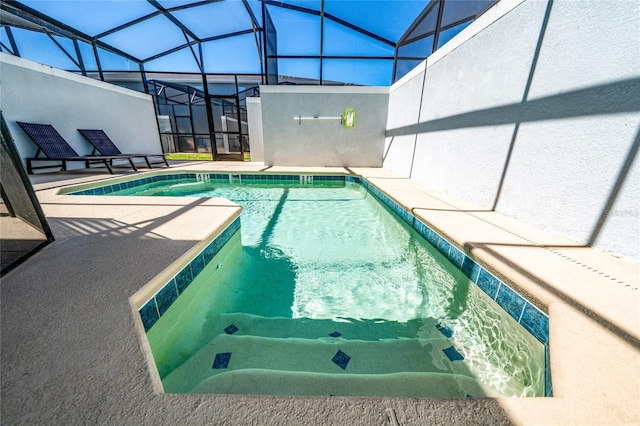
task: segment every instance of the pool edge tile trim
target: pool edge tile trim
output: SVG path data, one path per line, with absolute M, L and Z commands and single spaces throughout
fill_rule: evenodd
M 192 274 L 192 265 L 203 261 L 202 253 L 206 250 L 211 254 L 211 260 L 221 249 L 240 229 L 240 217 L 238 216 L 228 225 L 207 245 L 177 272 L 160 288 L 147 300 L 146 300 L 138 310 L 142 320 L 145 331 L 146 333 L 153 326 L 173 303 L 193 281 L 197 277 Z M 171 300 L 159 300 L 168 288 L 177 292 L 176 297 Z M 198 263 L 198 273 L 204 269 Z
M 548 343 L 548 332 L 543 335 L 533 332 L 530 323 L 522 324 L 524 310 L 528 307 L 534 310 L 534 316 L 539 316 L 538 321 L 546 321 L 548 330 L 548 315 L 527 299 L 457 247 L 421 220 L 408 211 L 397 202 L 365 179 L 361 178 L 362 183 L 365 188 L 401 218 L 419 234 L 425 238 L 430 244 L 495 302 L 517 322 L 538 340 L 543 345 Z M 504 286 L 503 292 L 509 294 L 509 298 L 500 296 L 500 291 Z M 534 321 L 535 317 L 529 320 Z M 523 306 L 518 306 L 521 302 Z M 518 303 L 509 303 L 514 301 Z

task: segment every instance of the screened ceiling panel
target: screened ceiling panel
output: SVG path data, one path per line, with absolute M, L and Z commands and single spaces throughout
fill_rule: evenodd
M 315 81 L 319 81 L 320 77 L 320 59 L 278 59 L 278 70 L 280 75 L 286 77 L 295 77 L 314 80 Z
M 429 11 L 428 15 L 421 20 L 411 33 L 408 34 L 406 38 L 408 41 L 428 35 L 434 33 L 436 29 L 437 22 L 439 11 L 439 5 L 437 5 Z
M 320 11 L 321 7 L 321 0 L 294 0 L 292 1 L 286 1 L 285 3 L 317 11 Z
M 141 71 L 171 73 L 195 73 L 238 74 L 257 74 L 263 84 L 277 84 L 282 81 L 299 84 L 352 84 L 387 85 L 404 75 L 408 67 L 424 59 L 462 30 L 497 0 L 127 0 L 20 0 L 3 2 L 0 23 L 12 29 L 19 49 L 14 49 L 6 29 L 0 31 L 3 51 L 74 72 L 80 71 L 97 78 L 105 79 L 103 71 Z M 82 60 L 78 58 L 72 39 L 78 42 Z M 93 43 L 100 55 L 96 61 Z M 44 31 L 54 34 L 55 43 Z M 202 50 L 203 69 L 199 65 Z M 442 6 L 442 20 L 437 20 Z
M 320 17 L 318 16 L 297 12 L 279 7 L 268 6 L 268 10 L 277 32 L 277 50 L 279 55 L 320 55 Z
M 200 69 L 190 48 L 186 47 L 176 52 L 161 57 L 157 59 L 146 62 L 144 66 L 146 71 L 167 72 L 186 72 L 199 73 Z M 197 48 L 193 50 L 198 54 Z
M 130 0 L 95 0 L 89 1 L 67 0 L 23 0 L 22 3 L 32 8 L 91 36 L 95 36 L 108 30 L 157 11 L 148 1 Z
M 173 16 L 182 22 L 186 27 L 194 32 L 201 39 L 249 29 L 252 29 L 251 19 L 246 9 L 241 1 L 234 1 L 230 2 L 218 2 L 200 6 L 171 12 Z
M 481 12 L 492 1 L 484 0 L 455 0 L 446 2 L 443 11 L 442 26 L 446 27 L 452 24 L 468 18 L 469 16 L 473 16 Z
M 98 67 L 93 48 L 90 44 L 82 41 L 78 41 L 78 45 L 83 61 L 84 66 L 86 71 L 97 71 Z
M 58 47 L 64 50 L 68 56 L 71 56 L 76 63 L 78 60 L 73 41 L 67 38 L 55 35 L 52 35 L 52 37 L 59 46 Z
M 398 60 L 396 66 L 396 70 L 394 78 L 396 81 L 408 73 L 417 66 L 422 63 L 422 60 Z
M 78 71 L 79 67 L 45 34 L 21 29 L 13 27 L 12 31 L 17 47 L 22 57 L 38 62 L 48 64 L 54 67 L 69 70 Z
M 437 48 L 441 47 L 459 33 L 466 27 L 471 24 L 471 21 L 463 22 L 463 23 L 445 30 L 441 32 L 438 40 L 438 44 Z
M 436 38 L 432 35 L 417 40 L 411 43 L 406 44 L 402 46 L 398 49 L 398 57 L 422 57 L 431 52 L 433 48 L 434 38 Z
M 323 80 L 326 82 L 343 82 L 348 84 L 376 86 L 388 86 L 392 84 L 393 60 L 377 60 L 359 59 L 345 60 L 323 59 Z
M 7 52 L 13 54 L 17 54 L 12 50 L 12 46 L 7 33 L 6 31 L 6 27 L 2 27 L 1 29 L 0 27 L 0 42 L 2 45 L 2 52 Z
M 162 6 L 167 9 L 171 9 L 171 8 L 188 6 L 193 4 L 197 2 L 193 0 L 158 0 L 158 3 Z
M 247 4 L 248 4 L 252 13 L 256 20 L 259 27 L 261 28 L 263 27 L 262 16 L 262 2 L 259 0 L 247 0 Z
M 392 41 L 396 41 L 406 30 L 425 7 L 429 0 L 411 0 L 407 1 L 387 0 L 364 1 L 352 0 L 325 0 L 325 12 Z
M 139 70 L 138 64 L 129 60 L 128 59 L 103 49 L 98 48 L 97 50 L 102 70 L 107 71 L 133 71 Z
M 143 60 L 150 57 L 186 43 L 183 31 L 163 15 L 159 15 L 101 38 L 102 41 L 121 50 L 126 52 L 139 59 Z
M 353 56 L 382 56 L 393 57 L 394 53 L 394 47 L 374 39 L 356 31 L 331 21 L 327 20 L 324 25 L 324 38 L 323 51 L 324 55 Z
M 206 73 L 261 73 L 260 63 L 257 48 L 253 34 L 246 34 L 244 35 L 227 38 L 204 43 L 202 45 L 204 60 L 204 68 Z

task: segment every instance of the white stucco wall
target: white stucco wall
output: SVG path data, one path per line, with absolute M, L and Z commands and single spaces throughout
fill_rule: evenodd
M 318 166 L 361 166 L 382 167 L 385 126 L 387 118 L 389 87 L 325 86 L 286 86 L 261 86 L 261 98 L 265 165 Z M 352 128 L 346 128 L 341 125 L 340 120 L 328 120 L 316 119 L 297 121 L 293 117 L 340 117 L 347 108 L 356 108 L 356 125 Z
M 256 97 L 251 97 L 246 99 L 247 105 L 247 114 L 249 138 L 250 142 L 251 161 L 264 161 L 264 154 L 263 137 L 262 122 L 261 99 Z
M 633 1 L 555 1 L 549 10 L 547 2 L 538 0 L 503 1 L 452 40 L 452 46 L 437 53 L 391 88 L 384 167 L 426 183 L 431 186 L 542 227 L 640 263 L 640 161 L 636 157 L 640 127 L 640 3 Z
M 16 123 L 16 121 L 46 124 L 51 124 L 74 149 L 80 155 L 90 154 L 92 147 L 77 130 L 78 128 L 103 129 L 123 153 L 162 153 L 161 149 L 153 101 L 151 96 L 117 86 L 67 72 L 10 55 L 0 53 L 0 106 L 13 136 L 18 150 L 23 158 L 32 157 L 37 149 L 35 145 Z M 68 168 L 83 168 L 83 163 L 69 163 Z

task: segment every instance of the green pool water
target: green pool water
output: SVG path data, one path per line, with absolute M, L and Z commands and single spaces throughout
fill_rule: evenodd
M 146 334 L 166 392 L 246 393 L 284 395 L 434 396 L 439 397 L 544 396 L 544 347 L 426 241 L 357 183 L 337 181 L 302 185 L 298 182 L 260 183 L 237 185 L 220 182 L 175 181 L 151 184 L 120 191 L 112 195 L 161 195 L 227 198 L 242 205 L 241 229 Z M 452 346 L 462 359 L 450 360 L 446 353 Z M 228 362 L 220 368 L 219 358 Z

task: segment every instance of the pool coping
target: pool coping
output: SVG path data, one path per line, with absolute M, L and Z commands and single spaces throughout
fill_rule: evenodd
M 123 422 L 179 420 L 182 424 L 200 424 L 211 420 L 212 412 L 220 422 L 242 424 L 276 422 L 283 424 L 314 424 L 330 422 L 338 424 L 430 423 L 435 424 L 637 424 L 640 420 L 637 402 L 640 398 L 640 367 L 637 293 L 582 266 L 587 266 L 638 285 L 638 266 L 533 227 L 474 206 L 382 169 L 355 168 L 349 171 L 366 177 L 455 243 L 504 275 L 547 307 L 549 314 L 549 332 L 554 389 L 554 398 L 442 399 L 266 397 L 205 395 L 171 395 L 159 393 L 145 368 L 144 350 L 131 326 L 137 323 L 127 299 L 123 311 L 122 296 L 133 294 L 142 287 L 134 277 L 160 271 L 194 245 L 189 237 L 181 244 L 171 243 L 171 238 L 215 232 L 216 224 L 203 229 L 173 229 L 183 222 L 164 226 L 162 236 L 168 242 L 154 260 L 143 258 L 142 265 L 132 264 L 113 274 L 111 285 L 100 291 L 109 292 L 109 310 L 98 316 L 73 323 L 63 317 L 51 318 L 49 300 L 65 289 L 85 289 L 87 280 L 100 280 L 99 271 L 86 267 L 80 275 L 72 274 L 73 256 L 99 245 L 96 254 L 108 247 L 145 247 L 144 240 L 124 233 L 111 237 L 107 232 L 92 236 L 66 226 L 71 217 L 114 217 L 124 221 L 133 212 L 101 200 L 99 209 L 90 210 L 85 197 L 60 196 L 52 185 L 36 185 L 37 193 L 57 239 L 52 245 L 3 278 L 2 342 L 3 364 L 3 423 L 34 422 L 46 423 L 65 418 L 77 423 L 90 418 Z M 210 170 L 261 171 L 267 167 L 254 163 L 208 163 L 180 166 L 184 170 L 205 168 Z M 72 312 L 95 303 L 85 291 L 68 295 L 55 308 Z M 79 363 L 73 353 L 86 353 L 93 365 L 79 376 L 69 363 Z M 85 352 L 95 339 L 119 342 L 106 350 L 107 363 L 100 352 Z M 345 168 L 297 168 L 271 167 L 271 171 L 330 172 L 344 172 Z M 57 377 L 58 386 L 47 385 L 39 371 L 46 365 L 46 377 Z M 74 180 L 106 179 L 110 176 L 95 175 Z M 201 207 L 185 206 L 187 215 Z M 60 340 L 66 334 L 76 336 L 74 340 Z M 40 272 L 43 267 L 51 268 L 45 276 Z M 60 410 L 63 405 L 74 409 Z

